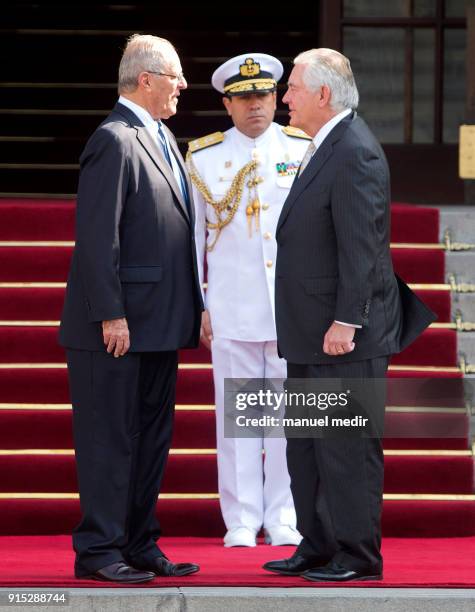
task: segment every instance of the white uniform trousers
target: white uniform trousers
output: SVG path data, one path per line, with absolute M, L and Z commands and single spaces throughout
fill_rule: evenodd
M 286 375 L 286 362 L 277 355 L 277 341 L 259 342 L 249 342 L 215 338 L 212 343 L 212 356 L 215 391 L 217 442 L 218 482 L 221 509 L 224 521 L 228 530 L 243 526 L 257 531 L 263 526 L 267 528 L 284 525 L 296 528 L 296 517 L 290 487 L 290 482 L 286 459 L 286 438 L 224 438 L 224 378 L 253 378 L 284 379 Z M 264 461 L 262 453 L 263 448 L 265 452 Z

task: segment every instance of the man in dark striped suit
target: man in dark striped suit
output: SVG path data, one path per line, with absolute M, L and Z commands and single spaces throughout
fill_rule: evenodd
M 390 177 L 384 152 L 366 124 L 356 113 L 358 93 L 348 58 L 331 49 L 314 49 L 301 54 L 295 59 L 284 100 L 289 106 L 290 124 L 303 130 L 313 139 L 280 215 L 276 236 L 278 246 L 275 295 L 278 344 L 281 355 L 288 361 L 288 379 L 357 379 L 361 381 L 385 377 L 390 356 L 411 343 L 435 317 L 394 273 L 390 253 Z M 380 521 L 383 485 L 383 452 L 380 437 L 348 435 L 344 437 L 302 438 L 287 437 L 287 459 L 297 516 L 297 526 L 304 538 L 292 558 L 268 562 L 263 568 L 278 573 L 303 576 L 314 581 L 378 580 L 382 578 L 381 535 Z M 382 399 L 374 409 L 380 421 L 384 416 L 384 403 Z

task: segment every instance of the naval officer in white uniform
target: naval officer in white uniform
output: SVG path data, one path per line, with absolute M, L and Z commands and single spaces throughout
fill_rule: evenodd
M 265 541 L 274 545 L 298 544 L 302 538 L 296 529 L 296 520 L 286 462 L 285 438 L 224 438 L 224 378 L 286 378 L 286 363 L 278 357 L 274 313 L 274 283 L 276 252 L 275 230 L 282 207 L 309 143 L 308 137 L 301 131 L 274 123 L 277 82 L 283 74 L 282 62 L 271 56 L 259 53 L 246 53 L 228 60 L 215 71 L 212 77 L 212 86 L 224 95 L 223 103 L 234 124 L 231 129 L 200 138 L 190 143 L 187 161 L 193 184 L 193 193 L 196 209 L 196 239 L 201 279 L 206 252 L 208 285 L 202 327 L 202 338 L 205 344 L 211 344 L 216 404 L 218 479 L 221 508 L 227 531 L 224 541 L 225 546 L 256 546 L 256 533 L 264 526 Z

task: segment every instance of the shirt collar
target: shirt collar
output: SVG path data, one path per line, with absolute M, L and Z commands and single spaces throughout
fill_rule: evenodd
M 336 115 L 326 123 L 322 126 L 313 139 L 314 144 L 316 149 L 320 146 L 331 131 L 340 121 L 351 113 L 353 109 L 345 109 Z
M 233 128 L 235 135 L 239 141 L 248 146 L 252 148 L 260 147 L 266 143 L 268 139 L 272 136 L 273 128 L 274 123 L 272 121 L 269 126 L 261 135 L 256 138 L 252 138 L 247 136 L 240 131 L 235 127 Z
M 118 102 L 122 104 L 128 108 L 137 116 L 154 138 L 156 138 L 158 131 L 158 123 L 152 117 L 147 110 L 143 107 L 120 95 Z

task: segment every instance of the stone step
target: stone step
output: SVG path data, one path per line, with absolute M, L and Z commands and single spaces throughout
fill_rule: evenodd
M 438 207 L 440 211 L 440 224 L 439 228 L 440 236 L 440 241 L 444 242 L 445 231 L 450 230 L 451 240 L 457 242 L 475 243 L 475 207 L 466 205 L 442 205 Z
M 454 321 L 458 310 L 461 312 L 463 321 L 475 323 L 475 293 L 461 293 L 451 292 L 451 313 L 452 319 Z M 473 273 L 475 278 L 475 268 Z
M 164 612 L 178 612 L 183 609 L 192 612 L 217 612 L 223 610 L 230 612 L 272 612 L 279 610 L 291 609 L 297 612 L 314 612 L 317 608 L 330 612 L 339 612 L 345 609 L 354 612 L 365 612 L 376 607 L 385 612 L 405 612 L 412 609 L 421 612 L 472 612 L 475 604 L 475 593 L 474 589 L 422 588 L 335 588 L 295 587 L 291 588 L 225 587 L 216 585 L 207 587 L 129 588 L 114 589 L 110 588 L 67 588 L 71 608 L 78 612 L 88 612 L 92 609 L 99 609 L 104 612 L 131 611 L 153 612 L 158 609 Z M 25 606 L 13 605 L 8 608 L 13 612 L 23 610 Z M 13 590 L 1 588 L 0 595 L 6 601 L 7 593 Z M 48 588 L 48 593 L 65 592 L 55 588 Z M 20 593 L 28 593 L 33 589 L 14 589 Z M 48 606 L 41 609 L 47 610 L 54 609 Z
M 475 250 L 470 251 L 454 251 L 445 253 L 445 267 L 446 277 L 448 280 L 449 274 L 455 274 L 457 282 L 471 283 L 475 283 Z M 475 299 L 475 293 L 472 293 L 473 299 Z M 473 235 L 475 237 L 475 229 Z

